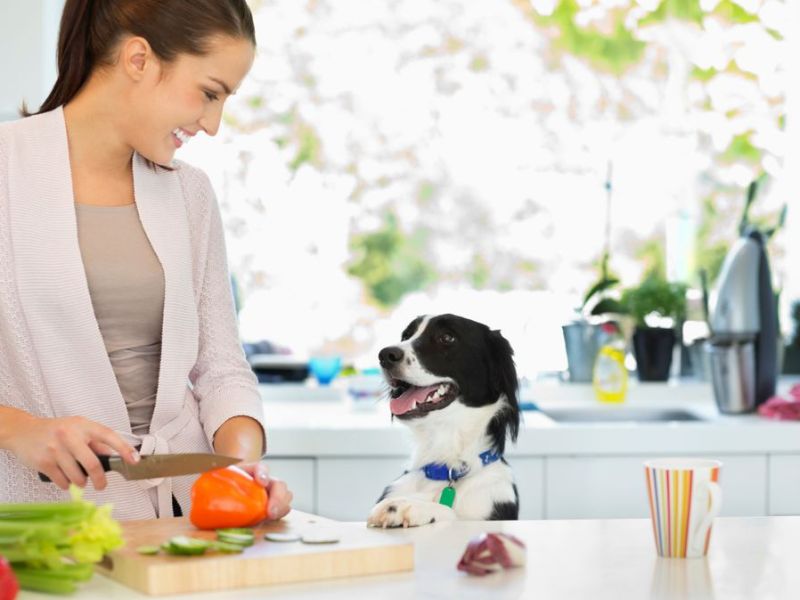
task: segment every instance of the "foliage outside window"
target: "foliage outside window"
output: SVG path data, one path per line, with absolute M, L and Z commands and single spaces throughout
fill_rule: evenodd
M 494 2 L 414 1 L 351 3 L 252 0 L 260 46 L 251 77 L 229 104 L 222 142 L 186 148 L 186 158 L 208 169 L 219 193 L 228 232 L 229 254 L 243 294 L 242 331 L 248 338 L 268 338 L 309 352 L 325 346 L 364 356 L 397 336 L 404 321 L 416 312 L 459 311 L 503 328 L 515 346 L 522 374 L 563 367 L 559 326 L 597 277 L 604 250 L 605 180 L 609 162 L 614 166 L 609 270 L 624 288 L 637 284 L 650 270 L 694 287 L 701 267 L 714 277 L 732 240 L 748 182 L 765 173 L 767 183 L 755 218 L 772 219 L 785 198 L 780 187 L 784 154 L 786 4 L 775 0 L 507 0 Z M 783 276 L 780 238 L 772 244 L 776 278 Z

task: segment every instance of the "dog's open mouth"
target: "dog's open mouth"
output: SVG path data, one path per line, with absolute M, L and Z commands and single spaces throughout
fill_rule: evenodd
M 442 409 L 451 403 L 458 395 L 458 389 L 453 383 L 443 382 L 429 386 L 419 387 L 398 379 L 391 379 L 389 383 L 391 387 L 391 398 L 390 407 L 392 414 L 401 418 L 409 418 L 423 416 L 432 411 Z

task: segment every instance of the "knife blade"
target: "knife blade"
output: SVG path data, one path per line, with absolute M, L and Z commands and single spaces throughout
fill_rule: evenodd
M 140 461 L 135 464 L 126 464 L 120 456 L 97 455 L 105 472 L 114 471 L 118 473 L 127 480 L 139 480 L 178 476 L 199 473 L 225 467 L 241 462 L 241 459 L 222 455 L 207 453 L 184 453 L 180 454 L 158 454 L 141 456 Z M 51 480 L 44 474 L 39 472 L 39 479 L 46 482 Z M 79 465 L 86 475 L 85 470 Z

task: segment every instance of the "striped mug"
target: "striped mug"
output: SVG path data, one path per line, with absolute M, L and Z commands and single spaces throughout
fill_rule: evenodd
M 652 523 L 658 555 L 669 558 L 692 558 L 705 556 L 707 552 L 713 519 L 719 514 L 722 498 L 721 489 L 718 482 L 721 462 L 715 460 L 691 458 L 664 458 L 644 462 Z

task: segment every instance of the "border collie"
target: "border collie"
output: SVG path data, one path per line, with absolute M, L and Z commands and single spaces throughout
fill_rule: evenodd
M 452 520 L 514 520 L 518 518 L 519 499 L 511 468 L 503 457 L 507 435 L 515 442 L 519 431 L 520 416 L 517 395 L 518 384 L 511 345 L 498 331 L 489 329 L 486 325 L 452 314 L 419 316 L 406 327 L 400 344 L 384 348 L 379 353 L 379 361 L 391 390 L 390 412 L 410 428 L 415 444 L 411 468 L 386 488 L 368 517 L 368 525 L 376 527 L 405 527 Z

